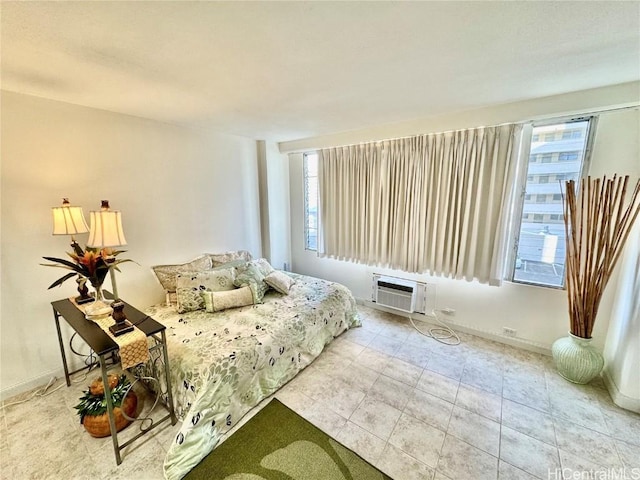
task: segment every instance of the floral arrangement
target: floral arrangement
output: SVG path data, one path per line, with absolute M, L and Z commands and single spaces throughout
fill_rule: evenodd
M 100 388 L 98 392 L 92 385 L 88 390 L 84 391 L 79 404 L 74 407 L 76 409 L 82 423 L 85 416 L 97 416 L 105 414 L 107 410 L 106 396 L 104 394 L 104 389 Z M 117 380 L 116 386 L 111 387 L 111 396 L 113 407 L 121 407 L 126 394 L 129 390 L 131 383 L 123 373 Z M 102 386 L 101 382 L 98 386 Z
M 77 244 L 74 244 L 74 253 L 67 252 L 67 254 L 73 261 L 60 258 L 50 257 L 43 257 L 44 259 L 55 263 L 45 264 L 40 264 L 44 266 L 63 268 L 72 271 L 51 284 L 48 289 L 59 286 L 67 280 L 79 275 L 88 279 L 94 288 L 99 288 L 102 284 L 110 268 L 114 268 L 119 271 L 118 266 L 119 264 L 133 261 L 129 259 L 116 259 L 116 256 L 125 252 L 106 248 L 99 249 L 88 247 L 84 250 Z

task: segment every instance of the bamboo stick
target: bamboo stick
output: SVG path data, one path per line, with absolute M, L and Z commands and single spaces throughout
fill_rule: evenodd
M 563 195 L 563 216 L 565 224 L 566 244 L 566 260 L 565 271 L 571 334 L 585 338 L 591 338 L 600 303 L 607 284 L 619 259 L 632 227 L 640 212 L 640 179 L 636 184 L 629 203 L 625 206 L 629 176 L 619 177 L 615 174 L 612 179 L 589 177 L 581 183 L 578 195 L 575 182 L 571 180 L 565 183 L 566 191 Z

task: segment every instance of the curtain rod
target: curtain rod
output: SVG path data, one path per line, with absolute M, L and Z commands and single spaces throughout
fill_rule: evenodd
M 500 123 L 491 125 L 486 125 L 436 132 L 414 134 L 377 140 L 370 140 L 352 143 L 315 148 L 299 149 L 293 151 L 287 152 L 287 154 L 311 152 L 331 148 L 343 148 L 355 146 L 361 146 L 374 143 L 382 143 L 387 141 L 398 140 L 426 135 L 439 135 L 458 131 L 471 130 L 479 128 L 487 128 L 498 127 L 508 125 L 522 125 L 541 122 L 547 120 L 563 120 L 567 121 L 587 116 L 599 114 L 640 108 L 640 102 L 628 105 L 613 108 L 609 107 L 570 114 L 562 115 L 545 115 L 517 121 Z

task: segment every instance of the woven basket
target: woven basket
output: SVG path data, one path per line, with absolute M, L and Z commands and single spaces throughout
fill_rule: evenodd
M 124 400 L 121 407 L 115 407 L 113 412 L 115 421 L 116 431 L 118 432 L 127 426 L 130 422 L 122 413 L 123 408 L 127 416 L 134 418 L 137 407 L 137 395 L 131 390 Z M 83 420 L 83 424 L 86 430 L 91 436 L 99 438 L 109 436 L 111 433 L 109 422 L 108 413 L 96 416 L 86 415 Z

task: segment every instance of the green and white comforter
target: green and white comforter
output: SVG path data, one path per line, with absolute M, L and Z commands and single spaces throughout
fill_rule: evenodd
M 264 398 L 272 394 L 313 361 L 334 338 L 349 328 L 360 325 L 353 296 L 347 288 L 339 284 L 301 275 L 290 274 L 295 280 L 288 296 L 271 291 L 265 296 L 264 303 L 215 313 L 208 313 L 202 310 L 180 314 L 172 307 L 162 305 L 149 308 L 146 312 L 167 327 L 167 339 L 173 397 L 176 413 L 184 423 L 169 450 L 164 463 L 165 477 L 170 480 L 180 479 L 215 447 L 223 434 Z

